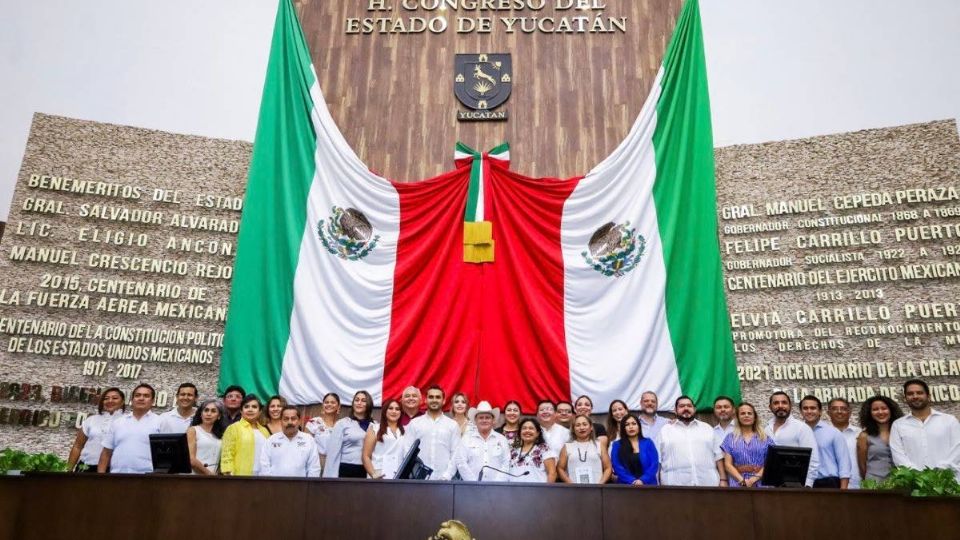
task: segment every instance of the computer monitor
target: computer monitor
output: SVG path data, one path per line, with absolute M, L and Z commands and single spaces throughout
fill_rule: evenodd
M 189 450 L 185 433 L 168 433 L 164 434 L 149 434 L 151 454 L 154 469 L 154 473 L 169 474 L 177 474 L 190 473 L 192 469 L 190 463 Z
M 401 463 L 395 478 L 398 479 L 410 479 L 425 480 L 432 474 L 433 470 L 425 465 L 419 457 L 419 450 L 420 440 L 416 439 Z
M 764 465 L 764 471 L 761 481 L 763 485 L 775 487 L 804 487 L 812 451 L 810 448 L 800 447 L 779 446 L 773 445 L 768 450 Z

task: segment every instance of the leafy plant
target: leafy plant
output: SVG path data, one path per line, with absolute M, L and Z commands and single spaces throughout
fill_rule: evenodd
M 865 489 L 896 490 L 909 492 L 911 496 L 918 497 L 945 496 L 960 496 L 960 485 L 957 481 L 953 470 L 942 468 L 926 468 L 922 470 L 917 470 L 905 467 L 894 467 L 887 478 L 881 481 L 867 479 L 861 483 L 861 487 Z
M 67 469 L 67 462 L 56 455 L 51 453 L 39 453 L 31 455 L 30 466 L 28 470 L 32 472 L 65 472 Z
M 36 472 L 63 472 L 67 470 L 67 463 L 63 460 L 54 454 L 48 453 L 41 453 L 31 454 L 23 451 L 9 448 L 0 451 L 0 474 L 5 474 L 9 471 Z

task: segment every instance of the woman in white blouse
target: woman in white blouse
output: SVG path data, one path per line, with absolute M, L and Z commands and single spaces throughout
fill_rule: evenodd
M 583 415 L 577 415 L 573 421 L 572 428 L 571 441 L 566 443 L 559 454 L 558 473 L 562 481 L 568 483 L 597 484 L 604 484 L 609 480 L 612 473 L 611 463 L 605 442 L 598 439 L 595 434 L 595 429 L 589 416 Z
M 325 466 L 328 444 L 335 425 L 339 417 L 341 405 L 339 396 L 336 393 L 330 392 L 323 397 L 321 414 L 309 420 L 305 427 L 306 431 L 313 436 L 319 453 L 322 466 Z
M 351 411 L 349 416 L 338 421 L 335 425 L 328 444 L 327 463 L 323 470 L 323 476 L 329 478 L 366 478 L 366 473 L 362 461 L 362 449 L 367 430 L 372 422 L 372 407 L 373 401 L 369 392 L 361 390 L 353 396 Z
M 222 439 L 225 429 L 220 420 L 224 414 L 222 407 L 217 400 L 206 400 L 199 407 L 189 427 L 186 432 L 191 466 L 195 475 L 216 475 L 219 469 L 219 464 L 222 445 Z
M 375 479 L 394 479 L 404 454 L 403 442 L 404 428 L 400 423 L 402 409 L 398 400 L 391 399 L 382 404 L 380 423 L 373 423 L 367 430 L 363 448 L 363 465 L 369 477 Z
M 101 394 L 98 405 L 98 414 L 86 418 L 77 432 L 75 440 L 68 457 L 68 469 L 77 472 L 91 472 L 96 473 L 99 460 L 103 448 L 101 444 L 103 436 L 114 419 L 125 411 L 125 395 L 119 388 L 113 387 L 106 390 Z

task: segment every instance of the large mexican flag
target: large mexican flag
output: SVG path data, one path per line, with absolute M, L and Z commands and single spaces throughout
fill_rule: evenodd
M 280 1 L 243 214 L 221 369 L 220 387 L 238 383 L 262 396 L 278 392 L 296 404 L 314 403 L 330 390 L 344 396 L 365 388 L 376 400 L 399 396 L 405 386 L 439 383 L 449 392 L 466 391 L 472 400 L 486 399 L 498 405 L 515 398 L 529 411 L 540 398 L 567 399 L 587 393 L 600 408 L 618 397 L 635 407 L 643 391 L 654 390 L 667 408 L 681 394 L 691 395 L 702 408 L 720 394 L 740 398 L 723 287 L 717 237 L 713 154 L 705 64 L 697 0 L 686 1 L 650 96 L 624 142 L 587 175 L 568 179 L 530 178 L 511 171 L 507 145 L 484 152 L 457 145 L 453 171 L 415 183 L 396 183 L 370 172 L 349 147 L 328 112 L 291 2 Z

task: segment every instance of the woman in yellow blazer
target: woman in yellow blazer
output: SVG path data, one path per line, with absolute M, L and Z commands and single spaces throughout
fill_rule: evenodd
M 260 424 L 262 406 L 259 398 L 254 395 L 250 394 L 244 397 L 241 407 L 241 419 L 228 427 L 223 435 L 220 468 L 221 473 L 225 475 L 250 476 L 256 473 L 255 466 L 258 462 L 259 449 L 269 436 L 267 429 Z

